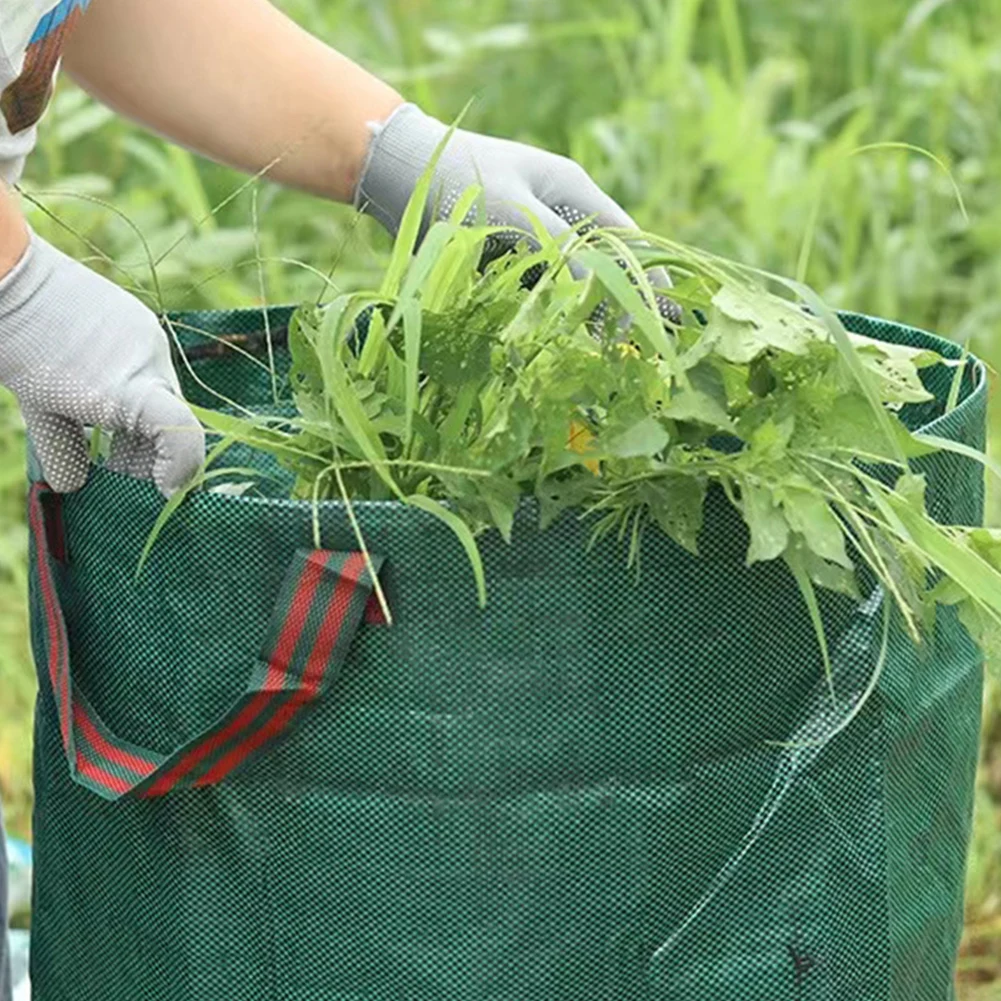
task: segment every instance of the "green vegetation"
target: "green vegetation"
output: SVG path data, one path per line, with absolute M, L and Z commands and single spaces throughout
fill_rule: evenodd
M 966 343 L 996 366 L 1001 348 L 1001 2 L 997 0 L 745 0 L 547 0 L 286 0 L 284 6 L 307 26 L 386 75 L 431 112 L 450 120 L 475 96 L 465 125 L 545 145 L 577 157 L 645 228 L 773 272 L 802 277 L 830 303 L 910 322 Z M 26 184 L 69 231 L 35 208 L 31 218 L 42 234 L 106 270 L 105 253 L 118 264 L 115 277 L 142 290 L 151 287 L 143 248 L 127 221 L 98 202 L 108 202 L 139 226 L 157 256 L 164 305 L 216 307 L 262 300 L 294 302 L 316 297 L 322 280 L 295 260 L 332 274 L 339 294 L 377 286 L 389 245 L 368 221 L 265 183 L 243 190 L 212 217 L 209 212 L 240 188 L 241 180 L 148 138 L 64 87 L 45 126 Z M 15 829 L 26 830 L 29 676 L 25 646 L 19 433 L 9 405 L 0 412 L 0 778 Z M 988 719 L 969 898 L 971 941 L 963 972 L 973 999 L 997 997 L 1001 932 L 1001 731 L 994 697 Z M 970 216 L 964 219 L 946 175 L 925 158 L 898 146 L 859 150 L 874 143 L 910 143 L 939 155 L 960 185 Z
M 794 574 L 813 617 L 825 661 L 828 651 L 814 586 L 859 598 L 856 570 L 863 566 L 881 582 L 916 639 L 933 619 L 936 599 L 960 604 L 960 614 L 980 639 L 1001 626 L 1001 544 L 990 530 L 939 527 L 925 512 L 925 478 L 910 471 L 907 460 L 946 448 L 971 451 L 967 446 L 909 432 L 904 409 L 919 428 L 921 405 L 936 399 L 923 379 L 958 400 L 966 366 L 930 350 L 881 343 L 848 331 L 808 289 L 787 283 L 815 306 L 818 317 L 764 287 L 744 269 L 650 233 L 594 228 L 555 241 L 535 219 L 536 238 L 481 267 L 485 249 L 500 230 L 474 220 L 482 189 L 472 188 L 458 200 L 449 218 L 434 222 L 418 249 L 416 238 L 432 175 L 430 167 L 412 199 L 379 287 L 335 295 L 324 305 L 301 305 L 289 324 L 290 382 L 269 368 L 274 397 L 264 413 L 245 410 L 220 394 L 221 409 L 197 408 L 203 423 L 221 437 L 214 458 L 236 440 L 271 455 L 296 475 L 292 494 L 300 499 L 397 500 L 441 518 L 467 551 L 482 604 L 488 592 L 476 536 L 492 528 L 508 539 L 523 498 L 535 499 L 542 529 L 571 507 L 591 520 L 593 541 L 611 532 L 628 541 L 629 564 L 639 567 L 644 533 L 654 527 L 697 554 L 708 487 L 719 485 L 749 528 L 748 563 L 783 558 Z M 676 283 L 668 292 L 686 310 L 668 325 L 641 259 L 670 268 Z M 147 544 L 147 554 L 180 497 L 165 508 Z M 873 464 L 898 469 L 895 481 L 874 476 Z M 926 586 L 930 569 L 947 575 L 933 590 Z M 573 263 L 590 269 L 585 279 L 572 276 Z M 220 467 L 205 475 L 216 481 L 228 472 Z

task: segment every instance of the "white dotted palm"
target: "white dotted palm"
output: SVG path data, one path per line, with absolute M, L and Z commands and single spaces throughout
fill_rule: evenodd
M 558 238 L 587 219 L 598 227 L 636 228 L 633 219 L 612 199 L 600 189 L 580 165 L 567 158 L 517 142 L 456 130 L 438 162 L 420 237 L 429 229 L 436 207 L 439 219 L 448 217 L 460 196 L 473 185 L 482 184 L 487 221 L 492 225 L 510 227 L 518 239 L 533 232 L 526 210 L 539 220 L 549 233 Z M 374 126 L 369 156 L 356 193 L 355 206 L 379 220 L 392 235 L 397 235 L 409 198 L 449 128 L 411 104 L 403 104 L 381 125 Z M 670 281 L 665 271 L 658 269 L 650 273 L 655 286 L 670 287 Z M 663 299 L 661 310 L 668 318 L 677 318 L 677 306 Z M 503 240 L 495 242 L 495 253 L 504 249 Z
M 151 480 L 167 495 L 184 485 L 196 472 L 204 459 L 204 435 L 199 423 L 183 401 L 170 357 L 169 343 L 154 313 L 133 296 L 32 234 L 28 251 L 12 271 L 0 281 L 0 383 L 14 393 L 21 408 L 29 437 L 48 484 L 57 491 L 71 491 L 84 486 L 90 467 L 85 427 L 99 427 L 113 434 L 110 467 L 130 475 Z

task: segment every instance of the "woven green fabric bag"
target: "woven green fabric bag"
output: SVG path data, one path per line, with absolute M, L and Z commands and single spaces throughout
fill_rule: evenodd
M 587 551 L 587 526 L 568 516 L 540 535 L 529 507 L 518 516 L 513 543 L 482 539 L 490 600 L 481 612 L 466 556 L 450 531 L 425 513 L 388 502 L 356 505 L 396 621 L 388 627 L 373 612 L 370 581 L 341 504 L 324 503 L 319 515 L 324 551 L 314 552 L 310 505 L 284 500 L 280 477 L 269 496 L 191 495 L 168 523 L 137 583 L 138 556 L 163 503 L 151 486 L 96 468 L 86 489 L 60 500 L 37 482 L 31 493 L 33 641 L 41 686 L 37 713 L 33 986 L 37 1001 L 923 1001 L 952 999 L 980 720 L 981 658 L 950 610 L 943 610 L 930 640 L 919 650 L 894 626 L 880 681 L 852 725 L 836 733 L 871 681 L 882 641 L 882 595 L 874 590 L 863 603 L 822 595 L 840 705 L 831 705 L 813 627 L 795 583 L 781 564 L 745 567 L 746 530 L 722 494 L 710 492 L 699 559 L 650 530 L 638 581 L 614 539 Z M 971 360 L 958 409 L 944 413 L 952 372 L 943 366 L 923 373 L 938 401 L 908 411 L 908 422 L 975 447 L 984 446 L 985 372 Z M 210 403 L 199 381 L 251 407 L 268 404 L 270 376 L 245 358 L 192 334 L 190 396 Z M 946 453 L 925 462 L 933 514 L 945 522 L 976 524 L 982 516 L 982 471 L 976 462 Z M 188 314 L 185 324 L 259 348 L 261 314 Z M 955 346 L 911 329 L 850 315 L 853 330 L 958 356 Z M 277 310 L 268 327 L 278 338 L 289 312 Z

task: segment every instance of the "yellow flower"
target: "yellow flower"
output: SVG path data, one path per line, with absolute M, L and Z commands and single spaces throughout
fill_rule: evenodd
M 568 444 L 569 449 L 579 454 L 585 454 L 594 440 L 594 436 L 586 425 L 576 420 L 571 420 Z M 596 460 L 588 460 L 583 464 L 596 476 L 600 475 L 600 463 Z

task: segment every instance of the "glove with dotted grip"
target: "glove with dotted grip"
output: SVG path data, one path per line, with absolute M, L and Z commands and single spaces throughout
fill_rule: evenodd
M 0 280 L 0 382 L 14 394 L 24 415 L 25 425 L 48 484 L 58 492 L 74 491 L 85 484 L 89 469 L 89 450 L 84 428 L 96 426 L 112 433 L 111 469 L 152 481 L 167 496 L 188 483 L 204 460 L 204 432 L 183 399 L 171 361 L 168 340 L 154 313 L 123 289 L 65 255 L 32 233 L 27 251 L 17 265 Z
M 627 213 L 596 185 L 584 169 L 573 160 L 518 142 L 456 130 L 439 159 L 419 238 L 423 237 L 432 222 L 434 206 L 442 219 L 449 215 L 461 195 L 473 185 L 482 184 L 487 221 L 493 226 L 509 226 L 517 239 L 532 232 L 526 209 L 542 223 L 550 234 L 558 238 L 587 219 L 602 228 L 637 228 Z M 356 191 L 355 206 L 378 220 L 393 236 L 397 235 L 408 201 L 439 144 L 447 134 L 448 127 L 411 104 L 403 104 L 382 124 L 374 126 L 368 158 Z M 680 319 L 679 306 L 662 297 L 657 297 L 663 316 L 676 322 Z M 670 287 L 670 279 L 661 268 L 649 275 L 655 286 Z

